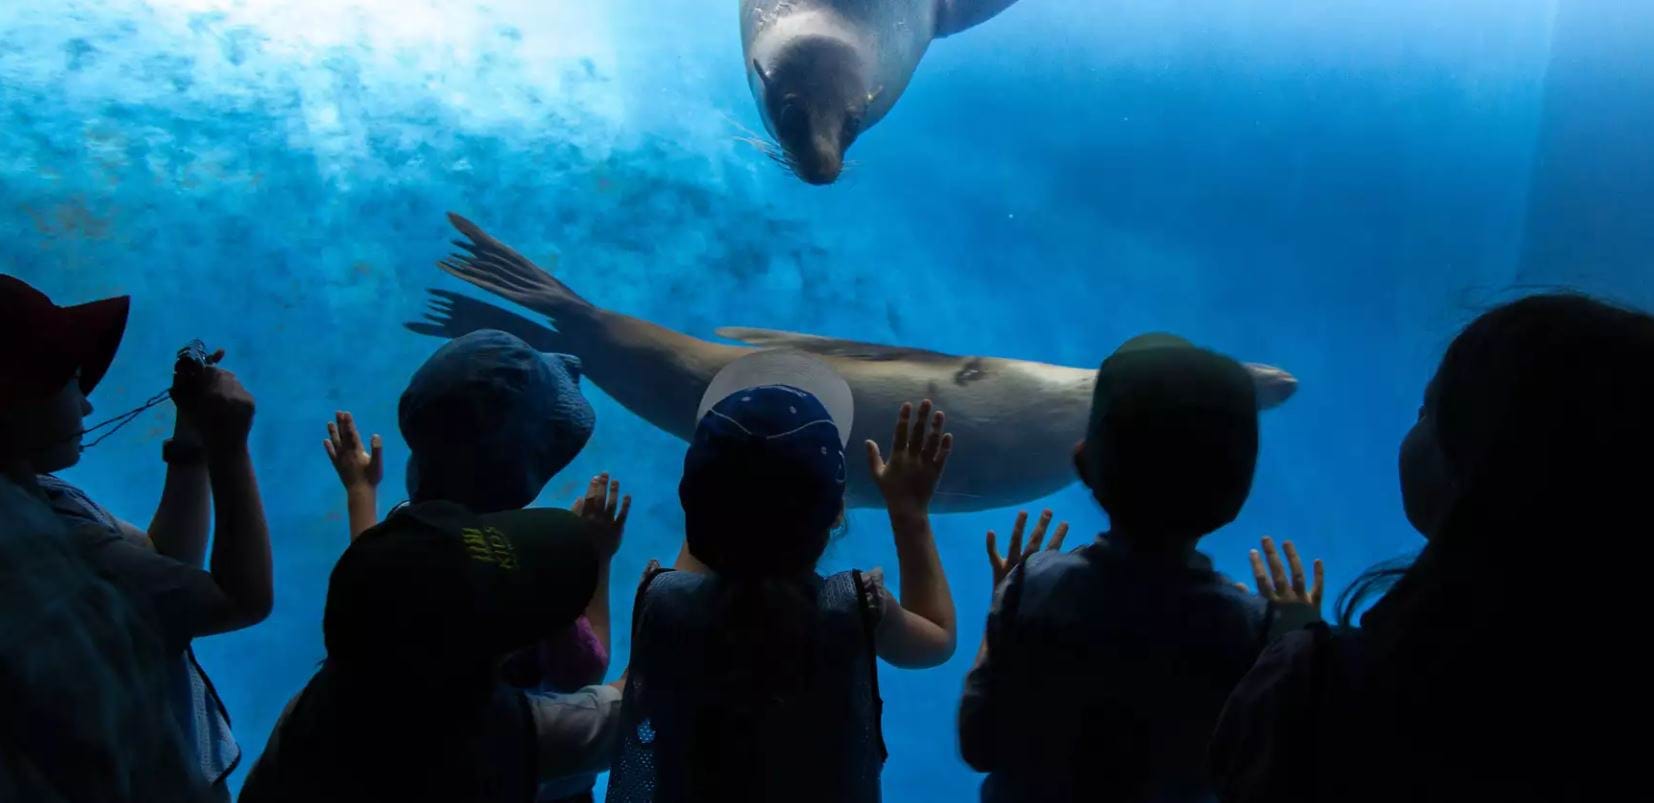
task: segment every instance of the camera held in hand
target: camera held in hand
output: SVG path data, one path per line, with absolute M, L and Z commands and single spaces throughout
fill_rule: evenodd
M 179 395 L 194 396 L 204 390 L 209 373 L 209 353 L 203 341 L 196 339 L 191 341 L 177 352 L 172 393 L 175 400 Z

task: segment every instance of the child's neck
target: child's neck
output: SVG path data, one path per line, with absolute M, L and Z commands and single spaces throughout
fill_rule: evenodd
M 1110 541 L 1131 551 L 1183 558 L 1191 556 L 1195 553 L 1199 539 L 1117 526 L 1110 530 L 1104 537 Z

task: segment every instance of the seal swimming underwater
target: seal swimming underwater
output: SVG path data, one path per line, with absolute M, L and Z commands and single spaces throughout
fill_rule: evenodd
M 1024 503 L 1051 494 L 1076 480 L 1072 455 L 1087 426 L 1096 370 L 1001 358 L 962 356 L 762 329 L 723 327 L 716 334 L 749 344 L 743 347 L 706 341 L 591 304 L 547 272 L 466 219 L 450 213 L 452 224 L 471 241 L 454 243 L 469 252 L 437 263 L 445 272 L 551 319 L 555 330 L 494 305 L 449 291 L 434 290 L 428 320 L 406 324 L 414 332 L 452 339 L 480 329 L 498 329 L 517 336 L 543 352 L 566 352 L 581 358 L 585 376 L 627 409 L 682 440 L 692 437 L 699 401 L 715 374 L 732 360 L 760 348 L 790 348 L 816 355 L 833 367 L 849 383 L 856 409 L 870 414 L 855 416 L 850 442 L 886 441 L 889 417 L 904 402 L 931 399 L 946 415 L 957 443 L 931 509 L 937 512 L 969 512 Z M 1258 385 L 1261 408 L 1277 407 L 1296 391 L 1296 382 L 1285 370 L 1248 364 Z M 882 497 L 862 460 L 850 460 L 847 503 L 853 507 L 882 507 Z
M 931 41 L 965 30 L 998 14 L 1017 0 L 742 0 L 740 5 L 742 41 L 749 83 L 765 124 L 782 149 L 778 159 L 806 182 L 820 185 L 835 182 L 843 168 L 844 154 L 857 137 L 887 114 L 906 87 Z

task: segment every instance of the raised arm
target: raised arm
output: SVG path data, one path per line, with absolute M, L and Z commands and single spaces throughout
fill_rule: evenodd
M 204 445 L 197 429 L 181 410 L 177 416 L 174 435 L 165 448 L 167 466 L 162 496 L 146 533 L 157 552 L 198 569 L 204 564 L 212 516 L 211 493 Z
M 886 499 L 896 545 L 901 581 L 899 601 L 887 609 L 876 634 L 877 653 L 885 660 L 899 667 L 920 668 L 939 665 L 951 658 L 957 643 L 956 616 L 950 589 L 937 552 L 927 509 L 952 448 L 952 435 L 942 433 L 946 417 L 927 400 L 921 403 L 915 417 L 912 404 L 904 404 L 899 414 L 889 462 L 885 462 L 875 441 L 866 442 L 870 470 Z
M 593 478 L 584 495 L 574 503 L 573 511 L 596 525 L 594 529 L 601 540 L 596 544 L 599 561 L 597 583 L 584 615 L 606 654 L 611 648 L 610 579 L 613 558 L 620 547 L 632 500 L 630 495 L 620 496 L 620 483 L 606 472 Z
M 205 447 L 215 519 L 215 532 L 210 563 L 211 579 L 223 596 L 202 613 L 195 636 L 230 631 L 253 625 L 267 617 L 273 605 L 272 563 L 268 528 L 247 442 L 255 409 L 253 398 L 231 372 L 210 365 L 202 367 L 196 377 L 175 379 L 173 395 L 176 403 L 200 429 Z
M 371 438 L 371 452 L 365 451 L 352 415 L 347 411 L 338 411 L 334 422 L 327 424 L 328 438 L 324 442 L 324 447 L 345 489 L 350 540 L 354 541 L 364 531 L 377 523 L 377 487 L 383 476 L 383 453 L 381 436 L 374 434 Z
M 1004 626 L 1002 606 L 1007 578 L 1027 557 L 1040 550 L 1053 516 L 1052 510 L 1045 510 L 1024 546 L 1023 535 L 1027 522 L 1026 511 L 1018 514 L 1005 557 L 998 555 L 995 532 L 989 530 L 986 540 L 992 578 L 991 597 L 993 601 L 983 639 L 972 668 L 967 676 L 958 714 L 958 732 L 962 756 L 970 766 L 980 772 L 990 772 L 999 768 L 999 740 L 1004 734 L 1001 721 L 1001 709 L 1007 702 L 997 688 L 997 675 L 991 657 L 990 644 Z M 1069 529 L 1068 523 L 1062 523 L 1052 535 L 1047 550 L 1060 551 Z

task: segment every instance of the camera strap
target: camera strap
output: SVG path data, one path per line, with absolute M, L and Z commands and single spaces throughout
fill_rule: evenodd
M 82 431 L 82 436 L 92 433 L 105 428 L 110 428 L 90 442 L 81 444 L 82 452 L 100 443 L 135 420 L 143 413 L 171 399 L 171 393 L 169 389 L 164 390 L 147 400 L 143 405 L 97 424 Z

